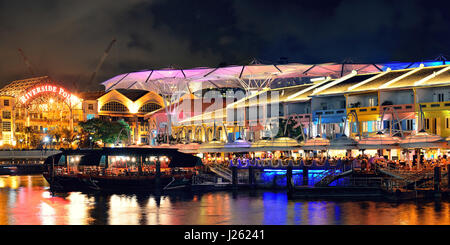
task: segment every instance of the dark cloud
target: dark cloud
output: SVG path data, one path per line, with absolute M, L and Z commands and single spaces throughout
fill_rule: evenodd
M 239 0 L 231 1 L 219 0 L 189 1 L 177 0 L 167 1 L 153 0 L 111 1 L 107 0 L 87 1 L 50 0 L 46 1 L 0 0 L 0 82 L 3 86 L 8 81 L 31 76 L 16 48 L 22 48 L 39 74 L 47 74 L 64 82 L 69 86 L 96 89 L 99 82 L 121 73 L 145 69 L 168 67 L 182 67 L 215 66 L 223 62 L 230 64 L 246 64 L 254 57 L 264 61 L 275 62 L 281 57 L 287 57 L 289 61 L 306 63 L 339 62 L 349 58 L 356 62 L 418 61 L 435 57 L 440 54 L 449 54 L 450 20 L 443 5 L 413 0 L 386 1 L 382 0 L 305 1 L 273 1 Z M 94 84 L 86 84 L 111 38 L 117 39 Z

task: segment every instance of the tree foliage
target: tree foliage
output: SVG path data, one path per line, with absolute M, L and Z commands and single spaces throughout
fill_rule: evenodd
M 114 121 L 103 120 L 98 118 L 94 118 L 83 122 L 78 123 L 86 137 L 92 137 L 91 141 L 95 142 L 100 140 L 104 143 L 115 143 L 116 140 L 120 133 L 119 140 L 126 141 L 128 140 L 128 135 L 130 135 L 130 127 L 127 123 L 122 120 Z
M 286 137 L 297 138 L 298 136 L 298 139 L 302 140 L 302 136 L 301 127 L 294 128 L 294 127 L 297 123 L 291 118 L 287 119 L 279 119 L 279 129 L 277 135 L 275 136 L 276 138 L 281 137 Z M 286 124 L 287 122 L 287 126 Z

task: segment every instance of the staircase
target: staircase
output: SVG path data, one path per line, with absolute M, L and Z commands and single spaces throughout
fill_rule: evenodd
M 414 188 L 434 179 L 434 170 L 432 169 L 425 169 L 417 171 L 402 170 L 398 170 L 386 168 L 379 168 L 378 170 L 382 173 L 395 178 L 398 183 L 398 186 L 401 186 L 408 189 Z
M 221 165 L 217 164 L 211 164 L 213 165 L 209 165 L 209 168 L 212 172 L 216 174 L 222 178 L 227 180 L 231 182 L 232 180 L 232 175 L 231 170 Z
M 352 173 L 354 171 L 350 170 L 346 171 L 341 173 L 340 170 L 327 170 L 321 175 L 325 176 L 318 182 L 313 186 L 318 187 L 326 187 L 334 181 L 340 178 L 348 175 Z

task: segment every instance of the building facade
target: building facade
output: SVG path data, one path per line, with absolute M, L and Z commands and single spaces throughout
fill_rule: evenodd
M 65 140 L 67 144 L 65 147 L 76 147 L 73 143 L 75 135 L 80 132 L 79 123 L 95 118 L 101 118 L 111 120 L 123 120 L 131 126 L 131 142 L 135 144 L 146 143 L 148 132 L 148 122 L 143 120 L 144 114 L 162 107 L 163 103 L 161 96 L 151 91 L 137 90 L 119 90 L 73 93 L 57 82 L 45 76 L 11 82 L 0 90 L 1 128 L 1 134 L 0 145 L 4 147 L 31 148 L 50 146 L 55 142 Z
M 450 136 L 450 65 L 443 65 L 426 67 L 422 65 L 413 68 L 394 70 L 389 69 L 374 73 L 359 74 L 355 71 L 340 78 L 333 79 L 325 77 L 321 80 L 301 85 L 265 90 L 239 100 L 222 108 L 193 117 L 184 119 L 182 127 L 174 126 L 174 132 L 196 125 L 206 126 L 205 130 L 192 129 L 192 132 L 198 132 L 204 134 L 197 137 L 203 142 L 218 140 L 225 142 L 232 142 L 238 138 L 242 138 L 254 142 L 266 136 L 265 132 L 271 127 L 269 123 L 259 123 L 253 124 L 248 116 L 252 110 L 269 117 L 272 105 L 279 106 L 279 119 L 294 118 L 302 127 L 307 139 L 319 135 L 324 138 L 332 139 L 337 138 L 344 134 L 352 137 L 366 138 L 374 135 L 381 131 L 385 134 L 401 138 L 414 134 L 423 129 L 429 133 L 438 135 L 445 138 Z M 211 137 L 214 128 L 223 130 L 226 134 L 215 132 L 219 137 Z M 184 137 L 185 134 L 179 134 L 174 137 Z M 270 96 L 276 93 L 278 97 Z M 393 154 L 398 156 L 400 152 Z

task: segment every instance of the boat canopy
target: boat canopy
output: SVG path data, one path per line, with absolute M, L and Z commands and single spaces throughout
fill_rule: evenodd
M 192 155 L 180 152 L 176 149 L 158 148 L 103 148 L 102 150 L 94 151 L 81 157 L 79 165 L 82 166 L 99 166 L 102 155 L 143 155 L 166 156 L 170 158 L 170 161 L 168 166 L 169 168 L 182 167 L 193 167 L 202 165 L 201 158 Z
M 64 154 L 64 156 L 75 155 L 84 155 L 89 154 L 95 151 L 97 151 L 100 149 L 74 149 L 76 150 L 70 149 L 60 149 L 61 152 L 50 156 L 44 161 L 44 164 L 45 166 L 54 164 L 57 165 L 60 159 Z

